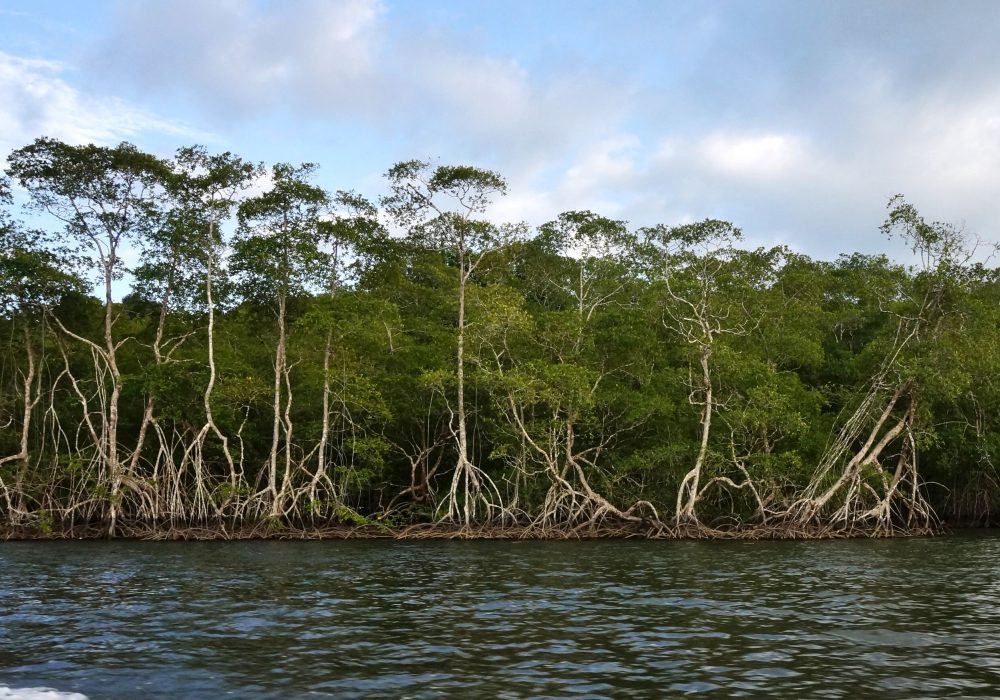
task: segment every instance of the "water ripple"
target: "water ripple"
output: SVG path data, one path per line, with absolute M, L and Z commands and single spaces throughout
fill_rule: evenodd
M 49 687 L 94 698 L 239 697 L 657 697 L 670 696 L 867 697 L 876 692 L 881 698 L 1000 694 L 1000 537 L 963 536 L 937 539 L 890 541 L 714 543 L 690 542 L 476 542 L 6 543 L 0 547 L 0 678 L 7 687 Z

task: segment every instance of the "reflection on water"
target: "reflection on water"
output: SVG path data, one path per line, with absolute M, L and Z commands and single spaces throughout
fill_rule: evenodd
M 987 535 L 917 540 L 723 543 L 693 542 L 304 542 L 170 543 L 100 542 L 10 543 L 0 545 L 0 684 L 12 687 L 50 687 L 98 698 L 171 697 L 412 697 L 671 696 L 902 697 L 1000 694 L 1000 538 Z

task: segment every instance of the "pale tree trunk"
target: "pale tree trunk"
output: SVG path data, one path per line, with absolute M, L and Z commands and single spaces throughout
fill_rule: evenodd
M 678 491 L 676 510 L 676 519 L 678 523 L 682 521 L 697 521 L 696 506 L 700 496 L 700 483 L 709 443 L 713 413 L 713 390 L 710 370 L 711 346 L 706 344 L 700 348 L 700 364 L 702 371 L 702 390 L 704 394 L 704 403 L 700 421 L 701 425 L 701 435 L 698 452 L 694 466 L 686 474 Z
M 40 400 L 40 388 L 35 388 L 35 381 L 37 373 L 37 360 L 27 324 L 24 329 L 25 352 L 27 361 L 27 367 L 23 375 L 22 387 L 23 391 L 22 408 L 23 412 L 19 445 L 19 451 L 15 454 L 0 458 L 0 466 L 12 462 L 21 462 L 26 463 L 17 471 L 18 477 L 15 486 L 16 493 L 21 494 L 20 482 L 29 457 L 29 439 L 33 410 Z M 2 490 L 9 518 L 13 521 L 14 509 L 10 490 L 0 476 L 0 490 Z
M 271 515 L 275 517 L 281 514 L 277 481 L 278 454 L 282 431 L 281 396 L 281 387 L 284 374 L 286 349 L 285 324 L 286 300 L 284 294 L 280 294 L 278 300 L 278 330 L 279 334 L 275 357 L 275 368 L 273 390 L 273 410 L 272 441 L 269 458 L 268 489 L 272 499 Z
M 472 520 L 472 500 L 478 496 L 479 484 L 475 476 L 468 454 L 467 419 L 465 406 L 464 373 L 465 308 L 467 275 L 465 269 L 464 256 L 460 256 L 459 300 L 456 374 L 457 380 L 458 461 L 456 472 L 464 481 L 463 521 L 467 526 Z
M 465 397 L 464 347 L 466 320 L 466 299 L 467 281 L 475 266 L 468 261 L 468 251 L 461 244 L 458 251 L 459 257 L 458 328 L 457 332 L 456 375 L 457 390 L 455 420 L 457 427 L 453 429 L 455 434 L 457 458 L 448 498 L 448 519 L 468 527 L 477 517 L 476 508 L 482 502 L 487 508 L 488 517 L 491 505 L 501 510 L 499 491 L 489 477 L 471 461 L 469 454 L 467 416 Z M 483 492 L 484 483 L 487 487 L 489 494 Z
M 309 486 L 309 494 L 310 502 L 315 503 L 320 482 L 327 482 L 328 486 L 333 487 L 327 474 L 326 461 L 326 453 L 329 442 L 330 426 L 330 402 L 331 390 L 329 376 L 332 351 L 332 331 L 328 331 L 325 342 L 323 362 L 322 422 L 320 439 L 317 451 L 317 467 Z
M 228 438 L 220 429 L 214 419 L 211 404 L 212 395 L 217 378 L 217 369 L 214 352 L 214 333 L 215 321 L 213 289 L 213 263 L 211 250 L 209 251 L 206 269 L 206 297 L 208 316 L 207 341 L 207 348 L 209 371 L 209 379 L 203 397 L 203 403 L 206 421 L 199 434 L 199 443 L 203 443 L 209 429 L 219 439 L 222 445 L 223 454 L 227 462 L 229 481 L 231 490 L 230 499 L 236 498 L 236 492 L 240 479 L 233 456 L 229 448 Z M 211 240 L 214 222 L 210 222 L 210 240 Z M 225 503 L 219 506 L 220 513 L 224 511 Z
M 117 253 L 112 249 L 109 254 L 105 269 L 105 305 L 104 328 L 107 364 L 111 376 L 112 390 L 108 402 L 107 423 L 105 427 L 106 454 L 111 482 L 108 536 L 114 536 L 117 522 L 119 518 L 122 495 L 122 485 L 124 476 L 118 453 L 118 437 L 119 401 L 122 388 L 122 380 L 116 354 L 117 348 L 113 338 L 113 322 L 112 275 Z
M 290 379 L 290 373 L 291 369 L 288 365 L 286 356 L 283 360 L 282 380 L 285 387 L 285 398 L 282 422 L 283 441 L 285 449 L 284 468 L 281 487 L 279 491 L 278 501 L 274 508 L 272 515 L 285 515 L 284 505 L 291 492 L 291 483 L 293 471 L 292 466 L 292 448 L 293 426 L 291 415 L 293 396 Z
M 164 364 L 162 346 L 170 300 L 170 290 L 173 283 L 173 271 L 176 267 L 176 257 L 172 262 L 172 271 L 162 294 L 156 334 L 153 343 L 153 348 L 155 363 L 158 368 Z M 128 474 L 133 475 L 137 473 L 149 427 L 152 422 L 155 409 L 155 398 L 151 393 L 147 399 L 137 438 L 136 445 L 128 464 Z M 149 515 L 155 519 L 159 515 L 155 501 L 155 497 L 151 497 L 151 511 Z
M 814 512 L 821 510 L 840 489 L 847 482 L 854 477 L 857 470 L 863 465 L 874 462 L 889 443 L 900 435 L 906 424 L 906 416 L 900 420 L 875 444 L 878 434 L 902 395 L 904 387 L 900 387 L 895 392 L 884 409 L 881 416 L 872 429 L 866 441 L 862 447 L 849 461 L 840 477 L 822 494 L 813 500 L 812 507 Z

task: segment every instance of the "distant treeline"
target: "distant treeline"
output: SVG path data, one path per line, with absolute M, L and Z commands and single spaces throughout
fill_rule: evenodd
M 7 180 L 0 180 L 0 521 L 10 530 L 51 532 L 86 523 L 113 534 L 136 528 L 442 524 L 457 528 L 512 527 L 543 533 L 623 526 L 656 535 L 716 528 L 882 534 L 934 530 L 943 521 L 986 524 L 1000 506 L 1000 283 L 976 242 L 951 225 L 927 222 L 901 196 L 891 200 L 882 230 L 912 247 L 916 266 L 861 253 L 820 262 L 782 247 L 747 250 L 735 225 L 717 220 L 639 228 L 587 211 L 569 211 L 537 229 L 487 220 L 488 207 L 508 189 L 502 175 L 473 167 L 404 162 L 388 170 L 384 197 L 373 203 L 350 191 L 329 193 L 312 183 L 315 165 L 260 166 L 194 146 L 165 161 L 125 143 L 111 149 L 40 139 L 8 156 Z M 19 220 L 9 190 L 21 186 L 37 214 Z

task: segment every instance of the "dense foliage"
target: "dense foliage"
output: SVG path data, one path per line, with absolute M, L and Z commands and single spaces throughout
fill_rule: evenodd
M 567 212 L 536 230 L 486 219 L 490 203 L 506 192 L 506 181 L 494 171 L 409 161 L 387 172 L 387 195 L 376 205 L 351 192 L 328 193 L 313 183 L 314 165 L 261 167 L 196 147 L 163 161 L 126 143 L 112 149 L 41 139 L 9 155 L 0 224 L 0 519 L 9 526 L 48 529 L 97 522 L 113 533 L 128 523 L 157 527 L 445 522 L 457 525 L 516 525 L 545 531 L 617 523 L 655 531 L 730 524 L 885 532 L 934 528 L 940 519 L 981 524 L 994 519 L 1000 499 L 995 463 L 1000 455 L 1000 279 L 968 237 L 948 224 L 928 223 L 902 198 L 890 200 L 883 232 L 905 239 L 919 262 L 911 266 L 857 253 L 824 263 L 782 248 L 747 250 L 735 225 L 718 220 L 641 229 L 586 211 Z M 34 214 L 19 222 L 9 193 L 14 182 L 24 190 Z

